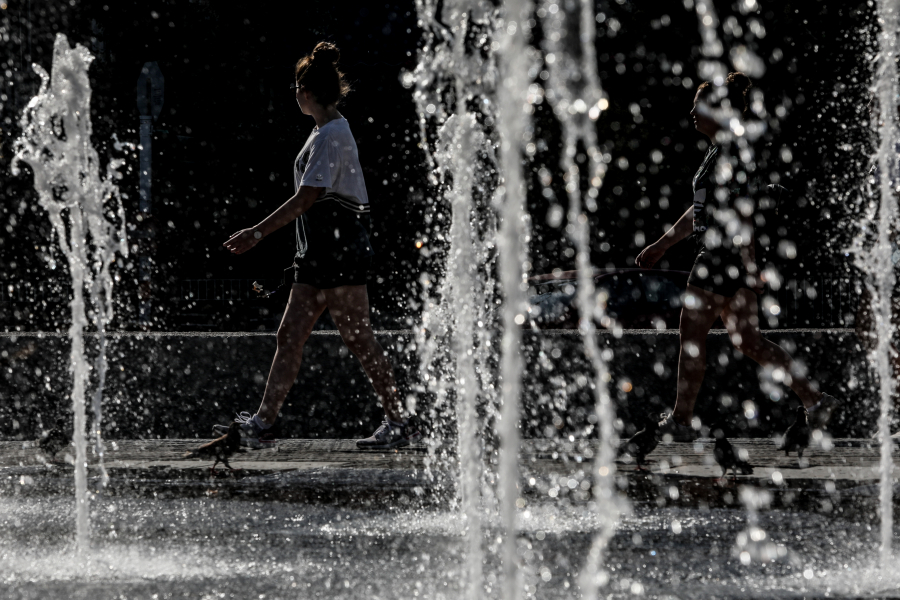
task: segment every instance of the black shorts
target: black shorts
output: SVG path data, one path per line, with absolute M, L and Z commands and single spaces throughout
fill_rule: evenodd
M 720 247 L 710 251 L 700 240 L 699 234 L 694 234 L 697 247 L 697 255 L 688 280 L 688 284 L 725 297 L 731 298 L 742 288 L 752 289 L 747 283 L 747 272 L 744 266 L 738 249 Z
M 309 285 L 318 289 L 330 289 L 343 286 L 360 285 L 366 285 L 372 261 L 372 256 L 344 255 L 343 259 L 330 255 L 316 257 L 308 255 L 294 260 L 294 283 Z

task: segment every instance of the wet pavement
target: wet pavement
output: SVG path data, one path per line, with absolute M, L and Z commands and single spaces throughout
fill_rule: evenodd
M 234 473 L 220 466 L 211 473 L 212 460 L 184 457 L 204 440 L 189 440 L 107 440 L 105 464 L 110 480 L 104 495 L 171 497 L 214 496 L 364 506 L 394 499 L 401 505 L 427 506 L 444 503 L 455 494 L 456 464 L 423 444 L 389 451 L 358 451 L 353 440 L 280 440 L 274 448 L 244 451 L 230 458 Z M 867 513 L 876 500 L 879 475 L 879 449 L 869 440 L 823 438 L 813 442 L 801 459 L 778 450 L 778 439 L 733 439 L 734 448 L 754 467 L 753 474 L 722 477 L 722 468 L 715 463 L 711 438 L 691 443 L 660 443 L 648 457 L 644 470 L 638 470 L 626 454 L 617 463 L 617 482 L 632 502 L 691 508 L 740 506 L 736 489 L 743 484 L 770 491 L 773 506 L 818 512 Z M 563 442 L 524 440 L 520 455 L 522 498 L 527 503 L 585 503 L 591 500 L 591 467 L 596 443 L 587 441 Z M 0 442 L 0 495 L 40 495 L 72 492 L 71 455 L 66 449 L 48 459 L 33 442 Z M 89 474 L 96 490 L 99 483 L 99 470 L 95 456 L 90 459 Z
M 73 547 L 72 469 L 63 450 L 49 462 L 31 442 L 0 442 L 0 598 L 72 597 L 99 600 L 140 597 L 389 599 L 399 597 L 462 598 L 467 556 L 466 521 L 455 502 L 454 465 L 436 448 L 420 446 L 393 451 L 358 451 L 353 440 L 283 440 L 274 448 L 234 455 L 235 474 L 222 469 L 210 475 L 212 461 L 183 458 L 203 440 L 107 440 L 108 486 L 91 498 L 91 553 L 80 557 Z M 630 498 L 630 508 L 621 516 L 604 560 L 610 579 L 604 598 L 817 598 L 900 597 L 900 576 L 878 570 L 877 524 L 878 451 L 868 440 L 826 439 L 805 453 L 803 463 L 778 451 L 775 439 L 734 439 L 734 445 L 754 466 L 754 473 L 723 481 L 713 458 L 712 439 L 691 444 L 661 443 L 647 460 L 649 470 L 639 471 L 625 458 L 618 463 L 617 481 Z M 524 597 L 555 599 L 580 597 L 579 571 L 606 517 L 592 504 L 590 469 L 594 443 L 525 440 L 522 445 L 518 533 Z M 484 598 L 501 598 L 500 521 L 487 502 L 482 523 Z M 770 500 L 752 519 L 739 499 L 749 490 L 767 489 Z M 99 471 L 91 459 L 91 488 L 99 492 Z

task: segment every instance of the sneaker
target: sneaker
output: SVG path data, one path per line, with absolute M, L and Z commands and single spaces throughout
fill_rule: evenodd
M 235 422 L 241 423 L 240 432 L 241 436 L 240 443 L 241 447 L 247 447 L 253 449 L 271 448 L 275 446 L 276 441 L 273 434 L 269 431 L 258 428 L 252 421 L 253 416 L 244 411 L 236 415 Z M 213 425 L 213 435 L 217 437 L 227 434 L 230 425 L 217 425 Z
M 363 449 L 387 449 L 406 446 L 410 444 L 419 441 L 422 437 L 420 429 L 412 418 L 405 420 L 403 424 L 390 421 L 386 416 L 381 425 L 370 437 L 363 439 L 357 441 L 357 447 Z
M 698 432 L 691 426 L 682 425 L 675 422 L 672 413 L 662 413 L 657 432 L 657 435 L 660 440 L 667 443 L 672 442 L 690 443 L 695 441 L 698 437 Z
M 809 425 L 811 429 L 824 429 L 829 422 L 834 411 L 842 405 L 840 401 L 834 397 L 827 394 L 823 394 L 819 402 L 808 409 L 809 417 Z

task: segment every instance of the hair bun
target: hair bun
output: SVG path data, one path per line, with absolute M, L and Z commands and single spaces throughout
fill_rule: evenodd
M 340 58 L 340 51 L 334 44 L 327 42 L 319 42 L 313 50 L 312 56 L 314 60 L 323 60 L 330 64 L 336 64 Z
M 727 74 L 726 83 L 733 84 L 738 87 L 741 91 L 746 92 L 752 85 L 752 81 L 745 73 L 738 71 Z

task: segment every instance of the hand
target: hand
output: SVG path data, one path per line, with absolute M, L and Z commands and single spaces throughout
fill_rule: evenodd
M 656 242 L 644 248 L 635 260 L 636 264 L 641 268 L 649 269 L 653 267 L 665 253 L 665 249 L 658 246 Z
M 254 228 L 248 228 L 235 233 L 222 245 L 235 254 L 241 254 L 255 247 L 262 238 L 261 232 Z

